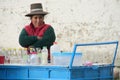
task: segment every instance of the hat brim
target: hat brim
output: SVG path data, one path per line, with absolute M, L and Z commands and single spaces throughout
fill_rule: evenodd
M 28 14 L 24 15 L 27 17 L 29 17 L 35 15 L 47 15 L 49 13 L 47 12 L 43 11 L 45 12 L 32 12 Z

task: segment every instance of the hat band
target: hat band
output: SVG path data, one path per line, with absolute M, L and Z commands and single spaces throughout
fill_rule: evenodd
M 41 11 L 44 9 L 32 9 L 31 12 L 38 11 L 40 10 Z

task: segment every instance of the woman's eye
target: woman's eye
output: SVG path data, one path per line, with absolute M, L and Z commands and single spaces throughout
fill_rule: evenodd
M 38 17 L 41 19 L 42 17 L 43 16 Z
M 37 19 L 37 17 L 34 17 L 34 19 Z

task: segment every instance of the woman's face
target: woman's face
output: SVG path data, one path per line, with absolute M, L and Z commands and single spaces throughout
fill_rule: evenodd
M 44 20 L 44 16 L 42 15 L 34 15 L 31 17 L 31 21 L 35 28 L 36 27 L 37 27 L 43 24 Z

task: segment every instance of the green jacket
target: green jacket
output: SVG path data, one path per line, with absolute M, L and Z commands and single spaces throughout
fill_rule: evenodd
M 37 37 L 38 36 L 28 36 L 27 31 L 26 33 L 25 29 L 22 30 L 19 36 L 19 44 L 23 47 L 29 47 L 30 46 L 43 48 L 41 47 L 45 46 L 50 47 L 52 45 L 56 38 L 54 30 L 52 27 L 49 27 L 45 32 L 42 38 L 43 39 L 38 40 Z

